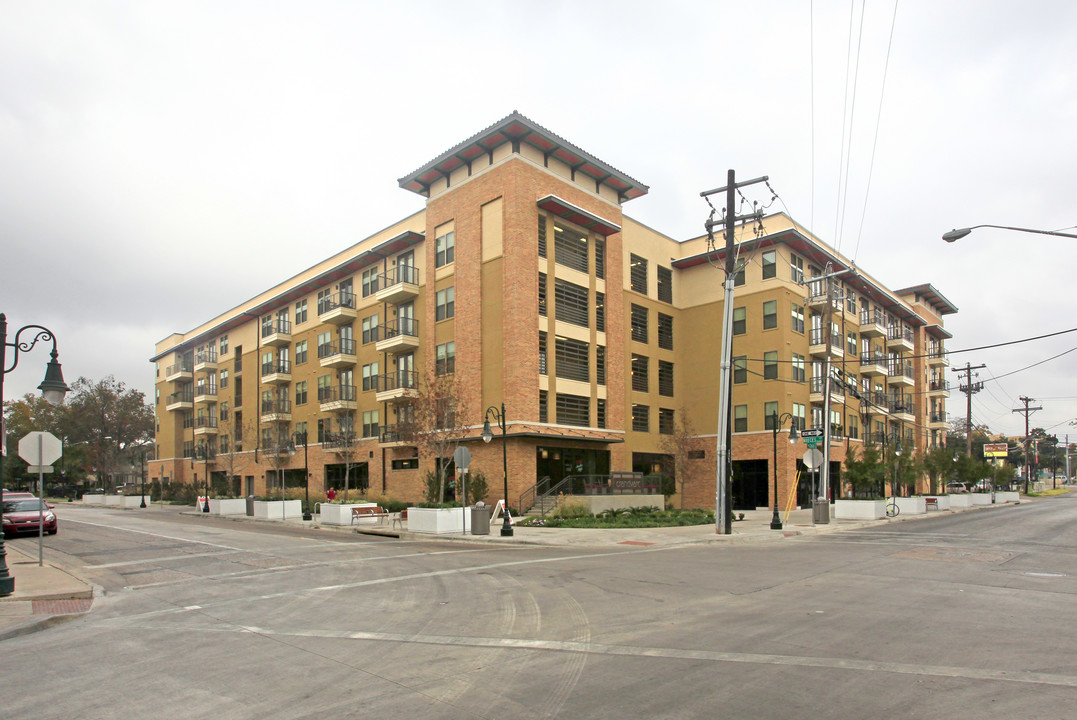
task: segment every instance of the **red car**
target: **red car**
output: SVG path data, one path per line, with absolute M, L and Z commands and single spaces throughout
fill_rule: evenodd
M 3 532 L 5 537 L 26 533 L 38 534 L 42 518 L 43 522 L 44 532 L 48 534 L 56 534 L 58 529 L 58 522 L 52 506 L 31 496 L 27 498 L 3 499 Z

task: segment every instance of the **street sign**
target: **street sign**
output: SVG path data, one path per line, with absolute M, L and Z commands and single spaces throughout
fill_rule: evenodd
M 801 438 L 822 438 L 824 433 L 822 429 L 807 429 L 800 432 Z
M 823 461 L 823 454 L 819 451 L 815 449 L 809 449 L 804 454 L 802 459 L 804 464 L 811 470 L 815 470 L 819 468 Z
M 820 446 L 823 442 L 823 438 L 819 437 L 810 437 L 804 439 L 804 443 L 809 449 L 814 449 Z
M 471 453 L 466 447 L 458 446 L 454 452 L 453 457 L 456 466 L 460 469 L 466 471 L 469 465 L 471 457 Z
M 50 465 L 62 456 L 62 446 L 61 441 L 49 432 L 36 431 L 29 433 L 19 441 L 19 457 L 33 466 L 43 465 Z
M 1004 442 L 1002 443 L 986 443 L 983 447 L 983 453 L 985 457 L 1002 457 L 1004 458 L 1008 456 L 1008 444 Z

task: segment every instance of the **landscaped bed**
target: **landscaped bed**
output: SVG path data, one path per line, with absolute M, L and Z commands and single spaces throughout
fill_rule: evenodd
M 518 520 L 515 524 L 520 527 L 581 528 L 611 529 L 618 528 L 639 528 L 685 526 L 714 524 L 715 516 L 713 511 L 696 510 L 659 510 L 655 508 L 635 508 L 627 510 L 606 511 L 598 515 L 594 515 L 571 512 L 557 513 L 550 517 L 529 517 Z

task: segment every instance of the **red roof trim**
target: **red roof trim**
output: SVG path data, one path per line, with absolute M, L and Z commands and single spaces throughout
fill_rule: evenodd
M 555 195 L 548 195 L 536 201 L 539 207 L 557 216 L 575 224 L 593 231 L 605 237 L 620 232 L 621 227 L 617 224 L 593 214 Z

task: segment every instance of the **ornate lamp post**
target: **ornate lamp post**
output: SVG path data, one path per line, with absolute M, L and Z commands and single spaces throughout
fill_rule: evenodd
M 208 464 L 210 457 L 210 453 L 207 445 L 203 440 L 198 447 L 198 454 L 204 462 L 204 476 L 205 493 L 204 502 L 202 508 L 203 513 L 210 513 L 209 498 L 209 477 Z
M 781 530 L 783 526 L 778 509 L 777 458 L 777 437 L 779 431 L 786 421 L 790 420 L 789 443 L 794 444 L 798 438 L 794 417 L 791 413 L 782 413 L 780 416 L 776 414 L 772 415 L 773 453 L 773 503 L 774 509 L 770 529 Z
M 3 391 L 4 377 L 17 366 L 20 353 L 29 351 L 40 341 L 52 341 L 51 359 L 47 365 L 44 380 L 38 387 L 46 401 L 53 405 L 60 405 L 69 389 L 63 379 L 61 366 L 57 359 L 58 355 L 55 338 L 51 330 L 38 325 L 27 325 L 17 331 L 13 342 L 7 342 L 7 320 L 5 314 L 0 313 L 0 411 L 2 411 L 4 395 Z M 6 562 L 6 550 L 2 531 L 0 531 L 0 597 L 12 595 L 14 591 L 14 578 L 10 575 Z M 37 332 L 32 340 L 19 341 L 23 331 L 31 330 Z M 10 367 L 7 366 L 7 347 L 13 348 L 13 357 Z M 2 523 L 2 481 L 0 481 L 0 523 Z M 0 479 L 2 479 L 2 455 L 0 455 Z M 6 443 L 6 437 L 0 437 L 0 443 Z
M 143 448 L 140 453 L 140 467 L 141 493 L 140 508 L 145 509 L 147 506 L 145 499 L 145 451 Z
M 889 440 L 893 439 L 895 442 L 895 447 L 894 451 L 895 459 L 892 486 L 892 495 L 896 497 L 898 496 L 898 471 L 900 462 L 900 458 L 903 452 L 900 441 L 900 434 L 896 433 L 891 433 L 887 439 Z
M 505 407 L 503 402 L 499 408 L 491 405 L 486 411 L 483 429 L 481 436 L 484 443 L 489 443 L 493 436 L 490 423 L 491 415 L 501 430 L 503 452 L 504 500 L 505 504 L 501 536 L 513 536 L 513 529 L 509 518 L 508 503 L 507 460 L 507 447 Z
M 305 487 L 305 507 L 302 519 L 305 521 L 312 521 L 312 515 L 310 511 L 309 494 L 309 476 L 310 478 L 308 459 L 308 444 L 306 431 L 298 431 L 293 433 L 294 443 L 302 442 L 304 449 L 304 465 Z

